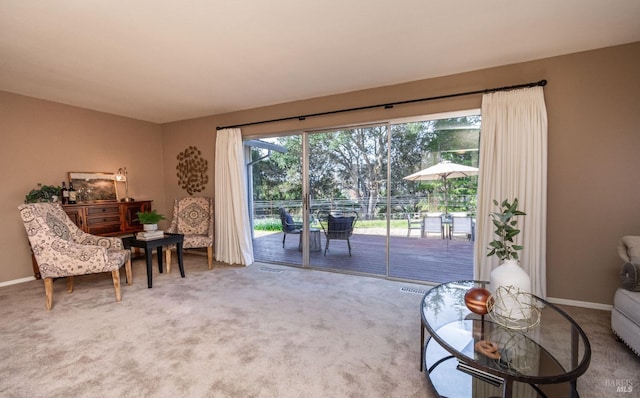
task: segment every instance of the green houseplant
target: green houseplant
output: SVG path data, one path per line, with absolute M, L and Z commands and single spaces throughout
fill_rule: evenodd
M 48 202 L 53 201 L 53 197 L 57 198 L 60 194 L 61 190 L 61 186 L 45 185 L 38 183 L 38 188 L 30 191 L 25 197 L 25 203 Z
M 523 211 L 518 210 L 518 200 L 516 197 L 511 204 L 506 198 L 500 204 L 494 199 L 493 203 L 500 210 L 490 214 L 494 225 L 496 238 L 489 243 L 489 252 L 487 256 L 496 256 L 501 260 L 501 264 L 490 272 L 490 289 L 493 296 L 493 313 L 507 320 L 517 320 L 529 318 L 531 314 L 530 299 L 525 298 L 531 291 L 531 279 L 529 275 L 518 263 L 518 251 L 523 249 L 523 245 L 515 245 L 514 238 L 521 232 L 517 227 L 517 221 L 514 217 L 526 215 Z
M 517 221 L 513 217 L 525 215 L 527 213 L 518 210 L 518 199 L 516 198 L 511 204 L 505 199 L 500 205 L 497 200 L 493 200 L 494 205 L 499 208 L 500 212 L 494 212 L 490 214 L 495 228 L 494 234 L 498 237 L 489 243 L 489 247 L 490 251 L 487 256 L 495 255 L 502 261 L 514 259 L 518 261 L 518 255 L 517 251 L 523 249 L 523 245 L 515 245 L 513 239 L 521 232 L 517 227 Z
M 151 211 L 141 212 L 137 212 L 138 221 L 143 224 L 156 224 L 160 221 L 165 219 L 165 217 L 161 214 L 157 213 L 155 209 Z

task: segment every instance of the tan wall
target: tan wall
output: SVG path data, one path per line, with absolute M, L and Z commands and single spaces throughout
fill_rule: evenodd
M 548 79 L 545 96 L 549 118 L 548 255 L 548 294 L 552 297 L 598 303 L 611 303 L 621 262 L 616 252 L 617 241 L 623 235 L 640 235 L 640 186 L 637 182 L 640 115 L 640 42 L 627 45 L 432 79 L 173 123 L 162 126 L 8 93 L 0 92 L 0 127 L 2 132 L 1 183 L 5 192 L 0 199 L 0 212 L 5 223 L 0 236 L 0 248 L 6 256 L 0 266 L 0 282 L 32 276 L 28 245 L 16 208 L 36 183 L 59 184 L 69 171 L 114 171 L 126 165 L 130 173 L 130 196 L 139 199 L 153 199 L 155 208 L 170 215 L 172 198 L 188 195 L 177 185 L 176 168 L 178 154 L 190 145 L 198 147 L 208 162 L 209 183 L 201 194 L 213 195 L 215 126 L 256 121 L 501 86 Z M 480 95 L 337 115 L 261 125 L 243 128 L 243 135 L 259 135 L 328 127 L 481 107 Z
M 201 157 L 208 160 L 208 182 L 204 187 L 204 191 L 196 193 L 199 195 L 213 197 L 214 187 L 213 177 L 214 169 L 215 137 L 215 125 L 211 126 L 208 122 L 203 119 L 190 120 L 163 126 L 163 156 L 165 163 L 164 183 L 165 187 L 165 197 L 166 203 L 172 206 L 174 199 L 189 196 L 188 192 L 179 186 L 178 182 L 177 169 L 178 161 L 177 156 L 191 146 L 195 147 L 201 151 Z
M 616 251 L 617 241 L 623 235 L 640 235 L 640 194 L 638 152 L 640 147 L 640 67 L 640 42 L 627 45 L 438 78 L 261 108 L 163 125 L 166 200 L 183 193 L 177 186 L 175 175 L 175 156 L 191 143 L 209 148 L 204 153 L 212 165 L 215 126 L 235 124 L 343 109 L 347 108 L 505 86 L 548 79 L 545 95 L 549 119 L 548 219 L 547 264 L 549 297 L 598 303 L 611 303 L 614 290 L 618 285 L 618 273 L 621 263 Z M 246 127 L 242 129 L 244 135 L 256 135 L 313 129 L 417 115 L 476 108 L 481 107 L 481 96 L 473 96 L 380 109 Z
M 3 255 L 0 264 L 0 282 L 32 276 L 31 258 L 25 231 L 16 207 L 23 202 L 25 195 L 39 183 L 57 185 L 66 180 L 68 171 L 116 172 L 119 167 L 126 166 L 129 172 L 129 195 L 136 199 L 151 199 L 155 208 L 165 211 L 161 130 L 159 125 L 3 92 L 0 92 L 0 130 L 3 134 L 0 161 L 0 184 L 3 188 L 3 193 L 0 197 L 0 215 L 3 222 L 0 231 L 0 251 Z M 124 185 L 118 184 L 119 193 L 124 197 Z

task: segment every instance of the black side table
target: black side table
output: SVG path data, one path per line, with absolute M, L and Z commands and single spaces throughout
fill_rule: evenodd
M 135 236 L 122 238 L 123 245 L 125 249 L 129 249 L 132 247 L 142 248 L 145 250 L 147 271 L 148 288 L 152 288 L 152 250 L 155 248 L 157 252 L 159 272 L 163 274 L 163 258 L 162 247 L 175 244 L 177 249 L 177 254 L 180 273 L 183 278 L 185 277 L 183 262 L 183 246 L 184 234 L 178 234 L 164 233 L 164 237 L 150 240 L 139 240 L 134 237 Z

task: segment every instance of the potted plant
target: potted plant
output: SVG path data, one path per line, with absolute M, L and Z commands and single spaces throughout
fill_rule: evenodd
M 145 231 L 152 231 L 157 230 L 157 223 L 162 220 L 165 220 L 165 217 L 161 214 L 160 214 L 155 210 L 142 212 L 137 212 L 138 221 L 142 224 Z
M 513 217 L 526 215 L 526 213 L 518 210 L 518 201 L 517 197 L 511 204 L 505 199 L 500 205 L 497 200 L 493 200 L 494 205 L 498 207 L 501 211 L 490 213 L 495 228 L 494 232 L 497 238 L 489 243 L 490 252 L 486 256 L 496 255 L 501 261 L 510 260 L 518 260 L 518 255 L 517 251 L 523 249 L 523 245 L 515 245 L 513 239 L 521 232 L 517 227 L 517 221 Z
M 525 216 L 525 212 L 518 210 L 518 200 L 516 197 L 511 204 L 506 198 L 500 204 L 497 200 L 492 201 L 499 211 L 490 214 L 495 230 L 496 239 L 489 243 L 489 252 L 487 256 L 496 256 L 501 260 L 501 264 L 491 272 L 489 285 L 494 301 L 493 309 L 497 314 L 509 319 L 519 319 L 528 318 L 530 314 L 526 295 L 531 293 L 531 279 L 527 272 L 521 268 L 518 262 L 518 251 L 523 249 L 522 245 L 514 244 L 514 238 L 521 232 L 517 227 L 517 216 Z
M 34 189 L 29 192 L 25 197 L 25 203 L 48 202 L 56 202 L 61 191 L 61 186 L 45 185 L 38 183 L 38 189 Z

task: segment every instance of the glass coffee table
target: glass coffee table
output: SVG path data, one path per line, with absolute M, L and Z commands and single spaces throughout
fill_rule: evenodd
M 471 312 L 464 304 L 464 295 L 471 287 L 486 287 L 487 282 L 467 281 L 458 281 L 441 284 L 428 291 L 422 299 L 421 308 L 422 325 L 421 330 L 421 351 L 420 370 L 424 370 L 431 387 L 442 397 L 579 397 L 577 390 L 577 380 L 588 368 L 591 355 L 590 345 L 586 334 L 572 318 L 559 308 L 533 295 L 534 304 L 541 310 L 540 323 L 530 329 L 516 330 L 505 327 L 495 322 L 491 315 L 479 315 Z M 430 334 L 425 345 L 425 330 Z M 487 346 L 495 348 L 487 350 Z

